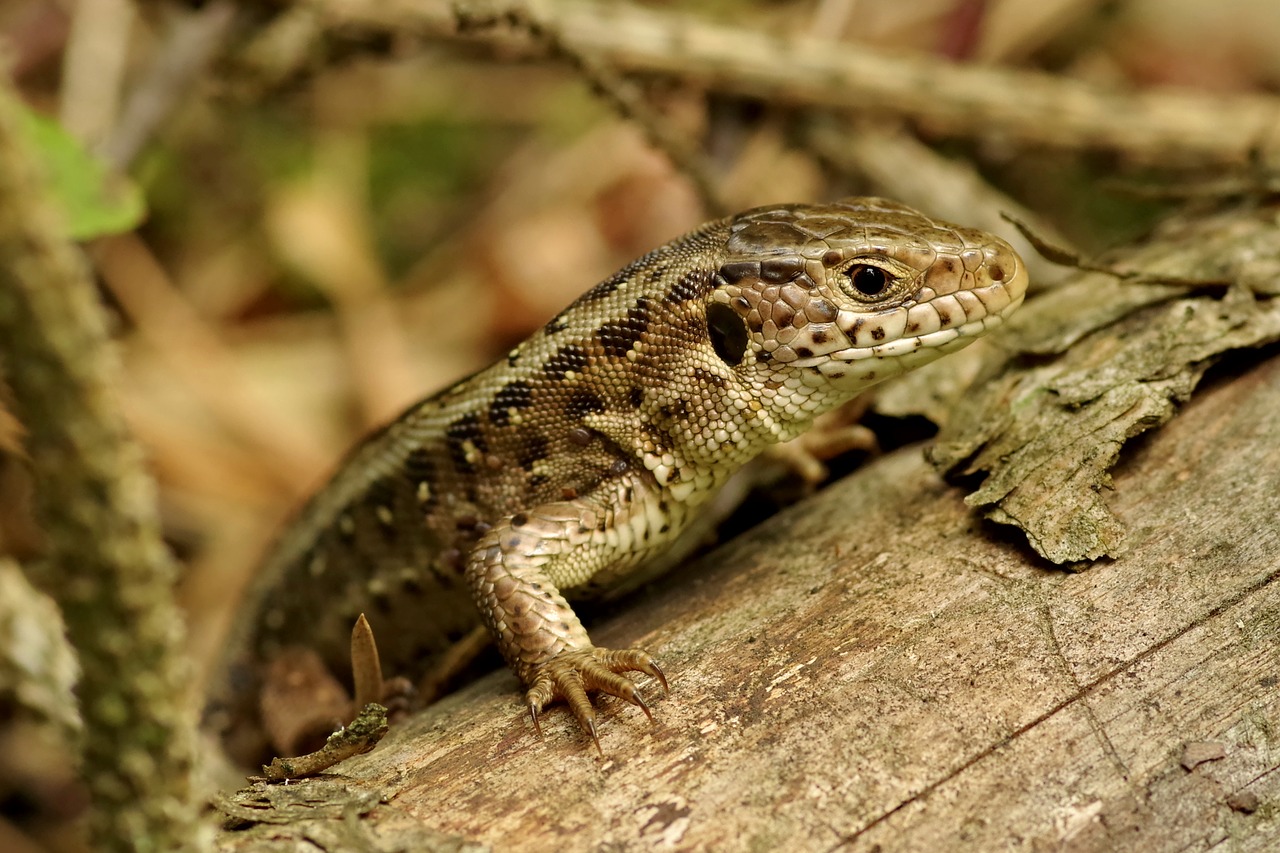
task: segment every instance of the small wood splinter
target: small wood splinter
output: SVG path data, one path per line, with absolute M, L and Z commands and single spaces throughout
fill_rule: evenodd
M 250 781 L 280 782 L 313 776 L 322 773 L 347 758 L 372 750 L 388 731 L 387 714 L 386 708 L 375 703 L 367 704 L 350 724 L 330 735 L 322 748 L 306 755 L 290 758 L 277 757 L 269 764 L 263 766 L 262 776 L 250 777 Z

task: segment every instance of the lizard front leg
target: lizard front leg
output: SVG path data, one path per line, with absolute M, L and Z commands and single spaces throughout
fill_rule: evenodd
M 615 548 L 604 540 L 605 521 L 613 524 L 630 509 L 617 504 L 616 494 L 635 493 L 626 487 L 620 490 L 601 489 L 593 496 L 542 505 L 502 519 L 486 533 L 471 552 L 467 573 L 474 599 L 506 662 L 526 687 L 526 700 L 536 727 L 543 708 L 562 699 L 599 748 L 594 711 L 587 691 L 600 691 L 623 699 L 650 713 L 635 683 L 621 673 L 635 670 L 655 677 L 666 691 L 666 677 L 651 656 L 641 649 L 613 650 L 595 647 L 575 613 L 558 589 L 557 578 L 563 583 L 587 578 L 611 563 Z

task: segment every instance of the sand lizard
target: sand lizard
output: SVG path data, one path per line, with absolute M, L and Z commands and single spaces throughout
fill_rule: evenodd
M 522 684 L 533 716 L 552 701 L 565 701 L 584 728 L 596 734 L 589 691 L 604 691 L 645 707 L 626 671 L 646 672 L 666 681 L 647 651 L 595 648 L 565 597 L 628 583 L 668 552 L 680 553 L 679 538 L 731 475 L 774 443 L 797 437 L 818 416 L 873 384 L 960 349 L 1003 322 L 1022 301 L 1027 283 L 1025 265 L 1009 245 L 990 234 L 937 221 L 899 204 L 878 198 L 852 198 L 831 204 L 766 206 L 712 222 L 645 255 L 590 290 L 496 363 L 417 404 L 358 446 L 288 527 L 264 562 L 232 637 L 227 668 L 231 694 L 252 698 L 263 663 L 297 645 L 315 650 L 335 672 L 344 669 L 350 625 L 360 611 L 369 614 L 385 662 L 394 673 L 421 672 L 481 620 Z

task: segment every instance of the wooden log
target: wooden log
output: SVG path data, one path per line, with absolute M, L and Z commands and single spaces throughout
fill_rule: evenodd
M 239 831 L 223 833 L 222 850 L 259 849 L 266 841 L 344 839 L 356 849 L 382 849 L 393 841 L 435 849 L 471 849 L 461 839 L 505 849 L 1029 850 L 1204 849 L 1229 840 L 1233 850 L 1267 850 L 1280 842 L 1280 643 L 1280 358 L 1254 357 L 1213 375 L 1185 410 L 1133 452 L 1116 473 L 1110 507 L 1130 528 L 1127 554 L 1074 574 L 1048 566 L 1015 535 L 974 517 L 960 490 L 941 481 L 914 446 L 890 454 L 661 583 L 593 629 L 597 643 L 646 646 L 659 656 L 673 683 L 666 699 L 646 684 L 657 722 L 618 702 L 602 701 L 602 759 L 565 713 L 547 714 L 541 741 L 522 714 L 513 677 L 498 673 L 432 708 L 326 778 L 246 790 L 233 807 Z

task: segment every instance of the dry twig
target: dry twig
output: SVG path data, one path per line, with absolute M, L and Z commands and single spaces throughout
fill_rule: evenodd
M 697 16 L 618 4 L 589 3 L 578 0 L 528 2 L 530 13 L 556 31 L 566 47 L 624 73 L 648 73 L 692 81 L 713 90 L 755 97 L 774 104 L 853 112 L 861 116 L 898 115 L 950 135 L 1000 138 L 1028 146 L 1117 152 L 1134 162 L 1167 165 L 1241 165 L 1256 159 L 1267 164 L 1280 163 L 1280 98 L 1266 95 L 1228 95 L 1164 89 L 1134 92 L 1041 72 L 951 63 L 934 57 L 895 55 L 863 43 L 851 51 L 848 45 L 804 35 L 768 33 L 708 22 Z M 537 47 L 500 30 L 458 35 L 451 3 L 439 0 L 307 0 L 328 28 L 351 27 L 483 42 L 516 54 L 535 52 Z
M 556 27 L 523 7 L 512 6 L 499 13 L 480 11 L 464 5 L 456 9 L 458 33 L 463 34 L 494 32 L 500 23 L 505 23 L 515 30 L 525 32 L 549 53 L 568 62 L 618 114 L 637 123 L 644 131 L 651 144 L 666 154 L 674 166 L 693 183 L 707 210 L 713 217 L 726 215 L 728 210 L 709 174 L 706 164 L 690 143 L 679 134 L 662 115 L 652 108 L 632 83 L 616 73 L 606 64 L 597 61 L 563 38 Z

